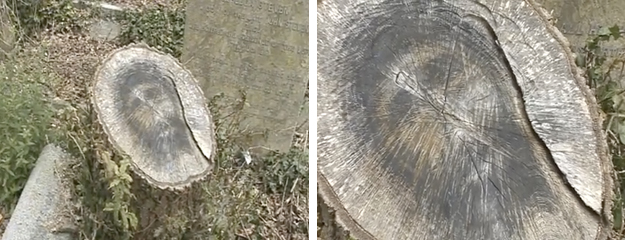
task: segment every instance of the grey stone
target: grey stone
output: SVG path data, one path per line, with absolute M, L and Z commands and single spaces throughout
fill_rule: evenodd
M 98 11 L 98 18 L 90 25 L 89 29 L 89 33 L 90 37 L 96 40 L 101 41 L 109 41 L 113 40 L 118 37 L 121 33 L 121 24 L 113 20 L 110 20 L 122 14 L 124 10 L 124 8 L 111 4 L 103 2 L 96 1 L 80 0 L 73 0 L 72 2 L 73 6 L 78 8 L 85 9 L 93 9 Z
M 107 3 L 103 2 L 96 1 L 82 0 L 73 0 L 72 2 L 75 7 L 81 8 L 86 9 L 84 8 L 89 8 L 98 9 L 100 14 L 100 17 L 111 17 L 118 16 L 125 10 L 122 7 Z
M 66 223 L 66 207 L 69 202 L 69 190 L 63 183 L 61 177 L 61 173 L 66 172 L 67 164 L 71 158 L 60 148 L 53 145 L 47 145 L 42 151 L 34 169 L 33 169 L 16 207 L 10 219 L 4 234 L 1 240 L 68 240 L 73 239 L 71 231 L 72 225 Z
M 295 130 L 301 133 L 305 133 L 309 128 L 309 102 L 307 97 L 303 102 L 300 113 L 298 122 L 299 124 L 297 129 Z
M 618 24 L 623 35 L 625 15 L 621 14 L 625 11 L 625 1 L 595 0 L 597 1 L 573 0 L 537 0 L 547 10 L 551 12 L 554 18 L 555 25 L 568 40 L 573 51 L 577 54 L 584 54 L 581 50 L 586 45 L 586 41 L 590 38 L 596 36 L 601 27 L 610 27 Z M 621 38 L 615 41 L 610 41 L 602 43 L 601 48 L 607 58 L 607 62 L 603 65 L 607 67 L 612 64 L 614 60 L 625 58 L 625 38 Z M 615 79 L 624 79 L 619 68 L 612 72 L 612 78 Z M 625 82 L 621 81 L 621 87 L 625 87 Z
M 93 23 L 90 27 L 90 36 L 94 39 L 100 41 L 110 41 L 118 37 L 121 32 L 121 26 L 118 22 L 108 20 L 100 19 Z
M 182 60 L 199 81 L 208 99 L 220 93 L 224 94 L 225 98 L 234 104 L 243 98 L 241 90 L 245 92 L 246 103 L 240 113 L 241 126 L 253 133 L 243 143 L 255 149 L 268 149 L 286 151 L 290 148 L 308 81 L 308 1 L 299 0 L 255 1 L 211 0 L 206 1 L 190 0 L 187 5 L 187 13 Z M 219 114 L 228 115 L 230 110 L 225 110 Z
M 625 16 L 621 13 L 625 12 L 625 1 L 598 0 L 594 1 L 576 0 L 537 0 L 545 9 L 551 13 L 555 21 L 555 25 L 569 41 L 574 49 L 584 46 L 588 37 L 596 35 L 597 31 L 603 26 L 612 26 L 616 24 L 622 25 L 625 19 Z M 619 41 L 618 45 L 622 46 L 623 42 Z

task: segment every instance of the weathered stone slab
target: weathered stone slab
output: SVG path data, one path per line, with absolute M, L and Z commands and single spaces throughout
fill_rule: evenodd
M 595 36 L 601 27 L 608 26 L 612 26 L 616 24 L 623 28 L 625 21 L 625 1 L 597 0 L 593 1 L 581 0 L 537 0 L 537 2 L 542 4 L 545 9 L 551 13 L 555 20 L 555 25 L 569 41 L 574 51 L 579 52 L 579 49 L 583 48 L 587 39 L 592 36 Z M 609 43 L 604 48 L 608 56 L 617 56 L 625 53 L 625 49 L 622 47 L 625 42 L 625 38 Z
M 233 103 L 242 99 L 247 99 L 241 112 L 242 126 L 253 132 L 252 137 L 243 141 L 251 147 L 259 146 L 285 152 L 290 146 L 294 131 L 297 126 L 302 103 L 308 80 L 308 2 L 301 0 L 256 1 L 252 0 L 214 0 L 204 1 L 192 0 L 188 2 L 184 47 L 182 60 L 200 82 L 208 100 L 220 92 Z
M 42 151 L 34 169 L 31 173 L 14 211 L 4 234 L 1 240 L 38 240 L 42 239 L 53 240 L 68 240 L 73 239 L 70 231 L 73 227 L 70 223 L 66 216 L 67 207 L 70 202 L 70 189 L 64 182 L 61 174 L 68 171 L 70 157 L 60 148 L 53 145 L 47 145 Z
M 116 38 L 120 35 L 121 31 L 121 25 L 117 22 L 103 19 L 99 19 L 92 23 L 89 30 L 89 33 L 92 38 L 99 41 L 110 41 Z
M 625 24 L 625 18 L 623 14 L 625 11 L 625 1 L 595 0 L 597 1 L 573 0 L 537 0 L 546 9 L 552 13 L 555 21 L 555 25 L 569 41 L 573 52 L 579 54 L 583 54 L 582 50 L 589 38 L 596 36 L 602 27 L 610 27 L 616 25 L 620 27 L 622 35 Z M 607 69 L 615 59 L 623 59 L 625 55 L 625 38 L 621 38 L 615 41 L 613 40 L 607 42 L 603 42 L 601 46 L 602 53 L 607 57 L 607 62 L 603 64 Z M 622 71 L 611 71 L 611 75 L 613 79 L 624 79 L 620 81 L 621 86 L 625 86 L 625 80 L 622 76 Z
M 305 99 L 302 105 L 302 106 L 300 114 L 298 131 L 300 132 L 304 132 L 308 131 L 309 121 L 309 103 L 308 99 Z

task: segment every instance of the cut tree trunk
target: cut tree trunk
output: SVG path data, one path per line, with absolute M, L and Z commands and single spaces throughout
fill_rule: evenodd
M 318 179 L 320 196 L 336 213 L 337 221 L 358 239 L 606 239 L 611 231 L 612 168 L 596 102 L 575 64 L 567 41 L 552 24 L 550 16 L 532 0 L 469 0 L 447 1 L 413 0 L 398 1 L 326 0 L 318 8 Z
M 163 189 L 183 189 L 207 177 L 212 170 L 216 148 L 214 126 L 204 95 L 195 78 L 173 57 L 160 52 L 144 44 L 134 44 L 113 51 L 105 58 L 96 72 L 92 93 L 92 101 L 100 122 L 110 141 L 117 149 L 128 156 L 134 172 L 153 186 Z

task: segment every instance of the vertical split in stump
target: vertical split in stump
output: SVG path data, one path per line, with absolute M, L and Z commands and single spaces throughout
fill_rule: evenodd
M 134 181 L 132 187 L 135 198 L 131 204 L 138 217 L 138 230 L 133 237 L 139 239 L 166 238 L 182 236 L 201 212 L 199 208 L 206 197 L 200 185 L 213 169 L 213 160 L 216 155 L 215 128 L 203 93 L 198 83 L 191 74 L 173 57 L 162 53 L 143 44 L 133 44 L 114 51 L 107 56 L 96 72 L 92 93 L 92 101 L 100 123 L 113 146 L 128 157 L 134 175 L 146 181 Z
M 111 53 L 103 62 L 96 72 L 95 83 L 92 90 L 93 104 L 100 122 L 113 145 L 123 153 L 128 155 L 134 172 L 153 186 L 163 189 L 181 189 L 206 177 L 212 169 L 212 161 L 216 148 L 213 122 L 203 93 L 197 82 L 189 72 L 174 58 L 154 50 L 143 44 L 136 44 L 119 49 Z
M 595 100 L 575 65 L 567 41 L 549 21 L 548 14 L 531 0 L 433 1 L 419 0 L 389 1 L 339 0 L 324 1 L 318 9 L 318 150 L 319 190 L 323 198 L 337 213 L 337 220 L 356 237 L 364 239 L 606 239 L 611 227 L 610 212 L 612 191 L 611 166 Z

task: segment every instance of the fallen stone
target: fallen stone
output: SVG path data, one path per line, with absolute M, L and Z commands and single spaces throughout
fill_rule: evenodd
M 107 20 L 100 19 L 95 22 L 91 24 L 89 33 L 92 38 L 99 41 L 110 41 L 116 38 L 120 35 L 121 31 L 121 26 L 118 22 Z
M 66 206 L 69 201 L 69 190 L 63 183 L 59 174 L 66 171 L 70 157 L 60 148 L 51 144 L 44 147 L 34 169 L 32 171 L 15 209 L 10 219 L 4 234 L 1 240 L 68 240 L 72 239 L 72 232 L 67 230 L 72 228 L 72 226 L 64 223 L 64 214 L 67 210 Z
M 103 2 L 93 1 L 77 0 L 72 1 L 72 3 L 75 7 L 84 9 L 87 8 L 95 8 L 99 9 L 100 17 L 112 17 L 117 16 L 123 12 L 124 8 L 111 4 Z

